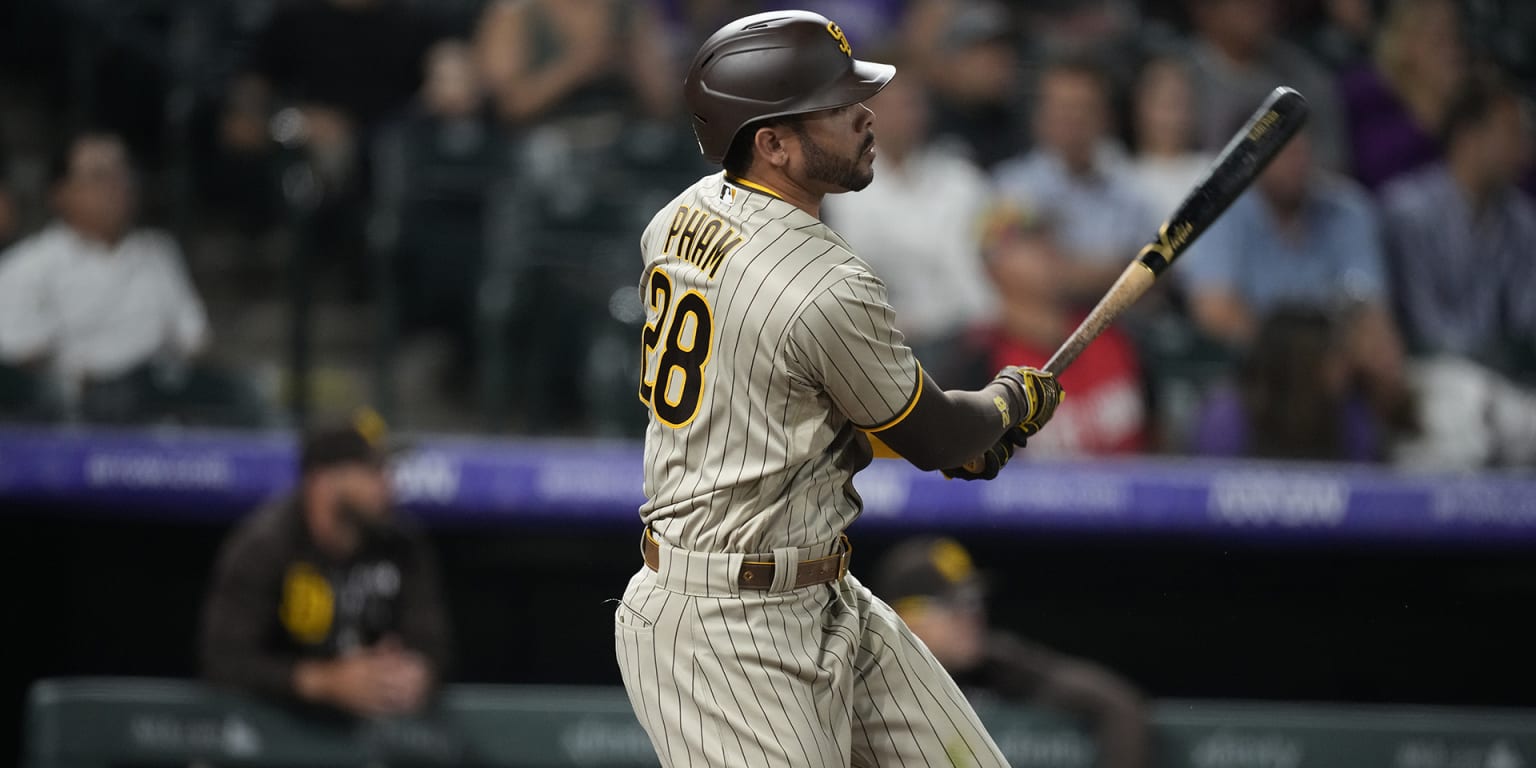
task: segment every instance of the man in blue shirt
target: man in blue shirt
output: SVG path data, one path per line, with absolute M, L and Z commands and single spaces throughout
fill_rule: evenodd
M 1388 303 L 1386 277 L 1375 212 L 1365 192 L 1351 181 L 1325 173 L 1313 165 L 1311 138 L 1303 132 L 1278 155 L 1250 191 L 1244 194 L 1191 248 L 1180 264 L 1196 321 L 1211 336 L 1241 347 L 1250 341 L 1261 317 L 1279 305 L 1306 305 L 1327 309 L 1343 309 L 1359 303 L 1384 313 Z
M 1180 270 L 1195 323 L 1208 335 L 1241 350 L 1249 345 L 1264 316 L 1281 307 L 1313 307 L 1337 316 L 1351 369 L 1382 413 L 1396 413 L 1404 404 L 1402 344 L 1389 310 L 1391 304 L 1375 210 L 1365 191 L 1353 182 L 1322 170 L 1314 161 L 1312 137 L 1303 132 L 1280 152 L 1254 185 L 1182 257 Z
M 1475 80 L 1451 104 L 1444 131 L 1446 160 L 1398 180 L 1383 191 L 1384 220 L 1398 315 L 1408 341 L 1417 352 L 1468 358 L 1512 373 L 1509 354 L 1536 343 L 1536 204 L 1515 186 L 1532 159 L 1532 120 L 1528 106 L 1516 91 L 1501 83 Z

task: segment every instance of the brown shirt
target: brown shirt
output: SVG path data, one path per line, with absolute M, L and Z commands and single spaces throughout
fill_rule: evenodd
M 293 665 L 299 660 L 333 658 L 391 636 L 428 659 L 435 678 L 441 680 L 449 658 L 450 634 L 435 557 L 422 534 L 402 524 L 397 536 L 341 561 L 322 555 L 311 540 L 296 499 L 288 499 L 261 510 L 241 524 L 226 541 L 216 564 L 203 613 L 200 647 L 204 676 L 212 682 L 262 695 L 290 696 Z

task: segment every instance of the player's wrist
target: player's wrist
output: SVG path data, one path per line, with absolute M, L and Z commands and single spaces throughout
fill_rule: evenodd
M 1025 382 L 1022 375 L 1016 367 L 1008 366 L 998 372 L 994 378 L 993 382 L 1004 386 L 1015 396 L 1022 400 L 1025 396 Z
M 1008 409 L 1004 412 L 1004 429 L 1016 426 L 1022 415 L 1029 411 L 1029 401 L 1022 376 L 1010 368 L 999 372 L 987 388 L 995 403 L 997 397 L 1002 397 Z

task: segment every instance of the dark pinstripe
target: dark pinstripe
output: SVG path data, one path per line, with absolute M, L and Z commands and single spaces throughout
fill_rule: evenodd
M 692 421 L 669 426 L 653 414 L 646 438 L 644 520 L 662 543 L 661 573 L 643 567 L 630 582 L 615 616 L 616 656 L 636 713 L 665 765 L 840 766 L 1006 764 L 953 682 L 893 612 L 849 575 L 830 585 L 773 592 L 738 592 L 728 553 L 774 558 L 774 549 L 795 548 L 803 558 L 828 554 L 861 510 L 850 476 L 868 460 L 868 446 L 857 429 L 883 425 L 903 415 L 917 390 L 921 370 L 896 328 L 883 285 L 838 235 L 804 212 L 770 195 L 731 184 L 718 175 L 707 177 L 662 209 L 641 238 L 646 267 L 640 290 L 647 304 L 652 271 L 664 270 L 672 286 L 671 303 L 696 290 L 710 306 L 711 335 L 698 409 Z M 707 212 L 744 238 L 712 278 L 692 262 L 663 252 L 680 205 Z M 660 341 L 646 364 L 658 398 L 663 397 L 659 364 L 665 341 Z M 650 312 L 652 328 L 664 312 Z

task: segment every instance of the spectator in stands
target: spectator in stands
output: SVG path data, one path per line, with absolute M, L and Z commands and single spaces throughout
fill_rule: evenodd
M 1141 69 L 1133 95 L 1133 133 L 1136 144 L 1132 168 L 1149 213 L 1158 221 L 1166 219 L 1210 167 L 1215 155 L 1198 149 L 1194 130 L 1197 123 L 1197 111 L 1191 73 L 1187 61 L 1179 57 L 1164 55 L 1149 59 Z
M 875 582 L 878 594 L 892 606 L 966 692 L 984 691 L 999 697 L 1057 710 L 1082 720 L 1095 737 L 1099 753 L 1095 764 L 1107 768 L 1134 768 L 1146 765 L 1149 759 L 1148 728 L 1143 697 L 1133 685 L 1098 664 L 1061 653 L 1007 631 L 990 627 L 985 608 L 985 586 L 965 548 L 949 538 L 917 537 L 899 543 L 878 566 Z
M 1206 333 L 1241 348 L 1255 338 L 1259 318 L 1281 303 L 1300 303 L 1326 309 L 1362 302 L 1385 316 L 1389 302 L 1375 209 L 1366 195 L 1355 183 L 1317 167 L 1313 160 L 1313 142 L 1310 132 L 1302 131 L 1274 159 L 1250 191 L 1241 196 L 1195 244 L 1181 262 L 1195 320 Z
M 1102 70 L 1087 59 L 1063 58 L 1048 63 L 1040 75 L 1035 131 L 1037 147 L 1026 155 L 1001 163 L 993 174 L 1002 197 L 1051 221 L 1064 254 L 1061 290 L 1073 301 L 1090 302 L 1099 298 L 1143 244 L 1155 223 L 1143 199 L 1122 147 L 1112 137 L 1112 86 Z
M 1010 206 L 1001 206 L 988 215 L 981 246 L 986 272 L 1001 302 L 991 321 L 976 325 L 936 348 L 929 361 L 938 380 L 959 385 L 987 379 L 1004 366 L 1014 364 L 1042 365 L 1084 316 L 1061 293 L 1063 261 L 1049 223 Z M 1090 345 L 1062 377 L 1063 386 L 1071 388 L 1073 395 L 1061 403 L 1053 420 L 1053 429 L 1032 437 L 1024 450 L 1031 456 L 1107 455 L 1140 452 L 1147 447 L 1149 427 L 1141 372 L 1135 350 L 1127 336 L 1117 327 L 1109 327 Z
M 411 109 L 399 120 L 384 130 L 375 149 L 375 221 L 389 224 L 378 228 L 379 245 L 390 252 L 402 331 L 409 335 L 416 331 L 442 332 L 448 342 L 449 365 L 442 372 L 445 385 L 470 380 L 465 374 L 473 364 L 478 285 L 483 273 L 487 201 L 494 184 L 507 176 L 511 166 L 508 146 L 491 113 L 472 47 L 461 41 L 448 38 L 435 44 L 426 55 L 423 90 Z
M 68 143 L 54 160 L 52 200 L 58 219 L 44 230 L 25 239 L 0 256 L 0 362 L 48 371 L 70 402 L 78 402 L 93 386 L 135 375 L 145 367 L 186 364 L 206 346 L 209 325 L 202 302 L 186 274 L 180 249 L 168 233 L 135 227 L 136 188 L 125 146 L 115 134 L 85 133 Z
M 917 13 L 936 22 L 924 74 L 935 98 L 933 135 L 940 143 L 950 143 L 967 154 L 984 169 L 991 169 L 998 163 L 1021 152 L 1027 147 L 1028 131 L 1021 103 L 1019 84 L 1020 56 L 1014 21 L 1005 6 L 990 2 L 968 2 L 942 10 L 925 9 Z
M 1395 181 L 1382 191 L 1390 270 L 1396 294 L 1398 317 L 1411 348 L 1419 354 L 1446 354 L 1474 359 L 1512 374 L 1522 353 L 1527 365 L 1536 330 L 1536 204 L 1514 185 L 1532 161 L 1532 106 L 1513 88 L 1494 77 L 1477 77 L 1451 102 L 1444 128 L 1445 159 Z
M 933 2 L 935 0 L 820 0 L 813 4 L 815 11 L 837 23 L 844 32 L 855 51 L 890 51 L 904 45 L 906 14 L 911 7 Z M 757 10 L 770 11 L 811 7 L 802 0 L 754 0 L 749 3 L 737 3 L 750 7 L 744 13 Z
M 823 205 L 828 222 L 861 253 L 865 253 L 889 290 L 892 303 L 900 311 L 902 331 L 914 346 L 929 344 L 991 314 L 995 300 L 985 278 L 978 253 L 978 224 L 991 196 L 989 179 L 974 163 L 954 152 L 927 142 L 928 106 L 920 79 L 896 79 L 867 105 L 880 116 L 876 139 L 881 170 L 869 187 L 859 194 L 829 196 Z
M 1380 418 L 1406 428 L 1404 410 L 1407 406 L 1401 340 L 1392 316 L 1376 212 L 1367 194 L 1355 183 L 1318 167 L 1312 158 L 1312 136 L 1304 130 L 1279 153 L 1254 185 L 1195 243 L 1183 259 L 1182 275 L 1194 321 L 1209 336 L 1242 351 L 1255 341 L 1260 319 L 1283 304 L 1316 308 L 1340 316 L 1351 375 L 1371 401 Z
M 1323 0 L 1321 9 L 1323 17 L 1311 34 L 1308 48 L 1321 64 L 1336 73 L 1349 71 L 1368 61 L 1373 37 L 1378 27 L 1374 0 Z
M 1417 406 L 1417 418 L 1423 429 L 1394 444 L 1391 458 L 1396 465 L 1412 468 L 1470 471 L 1492 467 L 1528 468 L 1536 464 L 1536 391 L 1528 381 L 1521 383 L 1471 360 L 1451 355 L 1438 355 L 1412 360 L 1409 365 Z
M 1197 38 L 1193 53 L 1200 121 L 1198 132 L 1202 149 L 1218 152 L 1231 137 L 1235 125 L 1251 114 L 1276 86 L 1285 85 L 1295 88 L 1307 98 L 1310 108 L 1309 122 L 1316 136 L 1317 156 L 1324 166 L 1340 172 L 1348 168 L 1342 110 L 1333 81 L 1328 72 L 1299 49 L 1280 39 L 1276 32 L 1274 0 L 1188 0 Z
M 41 402 L 42 384 L 35 372 L 11 365 L 0 359 L 0 422 L 26 419 L 34 414 Z M 18 238 L 22 227 L 15 197 L 7 186 L 7 169 L 4 155 L 0 153 L 0 255 Z M 0 266 L 3 266 L 3 256 L 0 256 Z
M 6 184 L 4 158 L 0 158 L 0 250 L 6 248 L 18 238 L 21 228 L 20 214 L 15 197 Z
M 341 285 L 321 293 L 352 299 L 364 298 L 370 285 L 364 253 L 363 227 L 364 203 L 371 193 L 366 156 L 382 123 L 408 104 L 419 86 L 422 56 L 437 36 L 427 19 L 406 5 L 388 0 L 314 0 L 281 5 L 254 43 L 246 71 L 232 84 L 220 132 L 227 146 L 225 161 L 257 184 L 274 176 L 267 168 L 288 158 L 274 154 L 274 141 L 303 161 L 318 185 L 286 185 L 290 205 L 305 211 L 306 237 Z M 267 203 L 260 194 L 249 194 L 252 205 Z
M 1340 83 L 1347 112 L 1353 175 L 1372 191 L 1394 178 L 1442 157 L 1437 135 L 1450 101 L 1466 78 L 1466 52 L 1461 36 L 1459 14 L 1454 0 L 1398 0 L 1392 4 L 1377 39 L 1374 60 L 1343 75 Z
M 659 25 L 667 41 L 667 50 L 671 69 L 680 72 L 685 71 L 702 42 L 712 33 L 731 21 L 756 9 L 733 0 L 653 0 Z
M 246 76 L 268 89 L 277 106 L 297 107 L 312 141 L 324 152 L 365 146 L 372 129 L 411 100 L 421 80 L 419 62 L 437 35 L 430 24 L 404 4 L 381 0 L 323 0 L 280 5 L 272 20 L 256 42 Z
M 476 43 L 479 60 L 497 111 L 504 120 L 516 124 L 558 119 L 622 115 L 626 111 L 657 118 L 670 117 L 678 101 L 680 77 L 674 77 L 670 59 L 649 47 L 662 39 L 660 21 L 652 4 L 607 0 L 496 0 L 487 5 L 479 24 Z M 573 130 L 581 123 L 571 122 Z
M 1369 462 L 1381 460 L 1385 449 L 1383 434 L 1367 401 L 1351 388 L 1349 360 L 1340 326 L 1324 311 L 1314 306 L 1277 306 L 1260 320 L 1256 338 L 1245 353 L 1234 385 L 1216 387 L 1206 400 L 1195 429 L 1193 453 L 1210 456 Z
M 39 386 L 36 376 L 32 373 L 0 361 L 0 421 L 18 418 L 33 408 L 38 399 Z M 0 154 L 0 254 L 14 242 L 19 235 L 20 221 L 15 199 L 6 185 L 6 167 L 4 156 Z
M 299 485 L 294 494 L 256 513 L 231 533 L 218 558 L 202 616 L 200 646 L 205 677 L 214 683 L 258 695 L 319 705 L 363 717 L 402 715 L 421 711 L 442 679 L 450 649 L 449 628 L 434 555 L 425 539 L 400 519 L 392 506 L 382 449 L 383 426 L 376 416 L 366 415 L 353 424 L 316 431 L 302 439 Z
M 1536 81 L 1536 47 L 1530 43 L 1536 39 L 1536 6 L 1525 0 L 1480 0 L 1476 2 L 1457 3 L 1464 15 L 1464 28 L 1471 46 L 1479 59 L 1496 64 L 1509 76 L 1529 86 Z M 1536 194 L 1536 188 L 1526 187 L 1529 193 Z
M 1066 56 L 1088 57 L 1096 61 L 1116 84 L 1129 83 L 1134 79 L 1144 46 L 1160 39 L 1166 31 L 1171 37 L 1171 31 L 1160 28 L 1150 28 L 1142 23 L 1138 0 L 1053 0 L 1049 2 L 1020 4 L 1030 31 L 1029 39 L 1039 56 L 1048 59 Z

